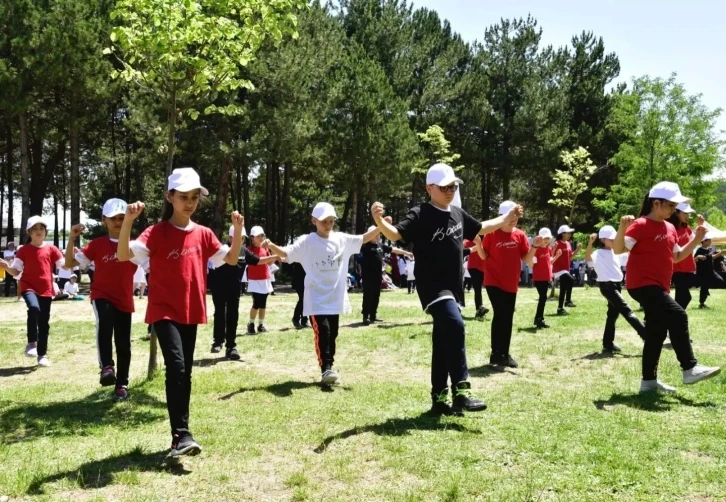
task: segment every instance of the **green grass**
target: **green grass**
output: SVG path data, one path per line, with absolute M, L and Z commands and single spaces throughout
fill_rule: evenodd
M 425 414 L 429 404 L 430 325 L 418 306 L 418 299 L 403 292 L 383 293 L 380 314 L 388 323 L 362 328 L 358 315 L 343 318 L 336 362 L 344 383 L 332 392 L 320 391 L 311 331 L 288 330 L 295 297 L 281 293 L 269 299 L 268 334 L 238 339 L 243 362 L 230 362 L 210 352 L 211 325 L 199 327 L 190 426 L 205 450 L 176 470 L 160 466 L 170 442 L 163 374 L 145 381 L 148 341 L 141 314 L 134 315 L 131 401 L 114 405 L 109 388 L 99 387 L 92 310 L 86 302 L 53 304 L 49 355 L 55 365 L 48 369 L 35 369 L 22 353 L 25 344 L 24 305 L 0 299 L 0 498 L 51 500 L 147 500 L 442 501 L 657 500 L 726 501 L 726 422 L 724 418 L 724 376 L 686 388 L 672 350 L 663 351 L 659 377 L 679 388 L 676 396 L 638 395 L 641 342 L 624 322 L 619 322 L 616 342 L 624 348 L 623 356 L 604 357 L 599 353 L 606 305 L 596 289 L 576 289 L 573 296 L 578 305 L 567 318 L 552 317 L 557 305 L 547 303 L 549 331 L 531 331 L 536 292 L 525 288 L 518 299 L 512 348 L 521 368 L 497 373 L 488 368 L 490 322 L 473 320 L 473 296 L 467 297 L 467 349 L 474 390 L 490 404 L 486 413 L 436 419 Z M 725 292 L 715 291 L 709 301 L 713 309 L 689 311 L 696 355 L 703 364 L 723 364 L 726 347 L 722 328 Z M 242 325 L 246 319 L 251 298 L 242 297 Z M 361 295 L 351 295 L 355 312 L 360 309 Z

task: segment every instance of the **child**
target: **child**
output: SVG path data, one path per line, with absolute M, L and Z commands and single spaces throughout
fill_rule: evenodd
M 306 271 L 303 307 L 303 315 L 310 317 L 315 335 L 316 352 L 321 370 L 321 384 L 327 386 L 339 383 L 340 375 L 333 369 L 340 315 L 350 313 L 351 309 L 347 291 L 348 287 L 347 271 L 350 257 L 360 251 L 362 245 L 376 239 L 380 233 L 376 227 L 362 235 L 350 235 L 332 230 L 337 217 L 335 209 L 330 203 L 319 202 L 312 211 L 312 222 L 317 231 L 298 238 L 294 243 L 285 247 L 280 247 L 272 243 L 268 244 L 273 253 L 283 258 L 289 263 L 300 263 Z
M 289 265 L 292 278 L 291 285 L 298 297 L 298 299 L 295 307 L 292 321 L 293 325 L 296 329 L 301 329 L 309 327 L 308 321 L 308 317 L 303 315 L 303 305 L 305 286 L 304 284 L 306 273 L 303 267 L 300 263 L 293 263 Z
M 37 364 L 41 367 L 49 367 L 51 363 L 47 356 L 51 303 L 54 297 L 53 282 L 53 269 L 64 265 L 63 256 L 57 247 L 44 243 L 48 228 L 40 216 L 32 216 L 27 220 L 26 229 L 31 241 L 19 249 L 11 265 L 4 260 L 0 260 L 0 268 L 16 278 L 22 273 L 19 283 L 19 290 L 28 308 L 27 313 L 27 343 L 24 354 L 29 357 L 37 357 Z
M 248 292 L 252 294 L 253 300 L 253 304 L 250 310 L 250 315 L 249 322 L 247 326 L 247 335 L 254 335 L 257 333 L 264 333 L 268 331 L 264 324 L 266 310 L 266 306 L 268 295 L 273 292 L 270 268 L 268 264 L 257 264 L 247 266 Z M 251 243 L 247 248 L 251 253 L 261 258 L 269 257 L 271 254 L 265 246 L 265 234 L 263 228 L 259 226 L 254 226 L 250 232 L 251 238 Z M 259 324 L 255 332 L 255 322 L 258 317 L 259 314 Z
M 147 285 L 146 276 L 143 266 L 138 266 L 135 272 L 133 277 L 134 291 L 138 291 L 138 298 L 143 300 Z
M 578 244 L 574 252 L 571 243 L 572 233 L 576 230 L 566 225 L 559 226 L 557 238 L 553 250 L 557 256 L 557 251 L 561 251 L 558 258 L 553 262 L 553 275 L 554 279 L 559 279 L 560 285 L 560 293 L 557 314 L 566 316 L 567 312 L 564 307 L 573 308 L 577 306 L 571 301 L 571 296 L 574 283 L 574 279 L 570 272 L 571 268 L 571 262 L 573 254 L 578 252 L 582 245 Z
M 481 239 L 478 235 L 474 240 L 464 240 L 464 247 L 473 249 L 468 258 L 467 266 L 470 277 L 470 282 L 474 290 L 474 299 L 476 311 L 475 318 L 483 318 L 490 310 L 483 305 L 482 290 L 484 279 L 484 266 L 483 261 L 478 251 L 481 249 Z
M 415 260 L 412 256 L 407 262 L 407 277 L 408 295 L 416 291 L 415 270 Z
M 221 243 L 209 228 L 194 223 L 191 219 L 199 204 L 201 195 L 208 195 L 207 189 L 202 186 L 198 175 L 192 168 L 177 168 L 168 178 L 167 202 L 160 222 L 147 228 L 130 246 L 129 241 L 133 222 L 142 212 L 145 204 L 137 202 L 127 206 L 118 244 L 118 259 L 123 262 L 132 259 L 138 264 L 148 258 L 150 271 L 148 304 L 146 314 L 146 324 L 153 324 L 166 366 L 166 395 L 172 435 L 171 458 L 201 453 L 201 447 L 194 439 L 189 429 L 189 411 L 191 391 L 191 377 L 198 324 L 206 324 L 206 266 L 209 259 L 217 266 L 224 264 L 236 265 L 240 253 L 243 218 L 236 211 L 232 213 L 234 235 L 231 248 Z
M 617 232 L 612 226 L 606 225 L 601 228 L 598 234 L 592 234 L 589 239 L 585 258 L 589 266 L 595 270 L 601 294 L 605 297 L 608 303 L 608 307 L 605 328 L 603 336 L 603 351 L 612 353 L 621 352 L 621 348 L 614 344 L 616 321 L 621 314 L 636 332 L 641 339 L 645 340 L 645 326 L 635 315 L 621 294 L 623 277 L 622 269 L 623 261 L 627 253 L 616 255 L 613 251 L 613 243 Z M 603 247 L 593 252 L 592 247 L 598 236 Z
M 710 294 L 709 289 L 724 289 L 724 282 L 720 275 L 716 273 L 713 260 L 721 256 L 721 252 L 712 253 L 710 249 L 712 242 L 712 237 L 710 233 L 706 233 L 701 243 L 701 247 L 696 250 L 695 258 L 697 269 L 697 276 L 700 284 L 699 307 L 701 309 L 708 308 L 705 303 Z
M 410 210 L 406 217 L 395 226 L 383 219 L 384 206 L 377 202 L 373 204 L 371 210 L 374 220 L 385 236 L 392 241 L 402 240 L 412 245 L 416 263 L 417 292 L 423 309 L 433 317 L 431 381 L 432 413 L 437 415 L 446 414 L 460 414 L 464 411 L 482 411 L 486 409 L 486 404 L 472 395 L 466 358 L 465 337 L 465 327 L 457 301 L 461 290 L 461 281 L 463 274 L 463 239 L 470 239 L 491 232 L 518 218 L 521 213 L 521 206 L 514 207 L 508 214 L 483 223 L 475 219 L 452 202 L 461 182 L 449 165 L 436 163 L 427 171 L 426 188 L 431 200 Z M 452 386 L 453 406 L 448 403 L 448 379 Z
M 683 249 L 677 243 L 678 237 L 674 226 L 666 221 L 675 211 L 677 204 L 691 202 L 681 194 L 678 184 L 670 182 L 660 182 L 651 189 L 645 199 L 638 220 L 631 216 L 623 216 L 613 245 L 614 253 L 621 254 L 630 251 L 628 262 L 626 285 L 629 294 L 643 307 L 645 314 L 645 341 L 643 351 L 641 392 L 655 391 L 675 392 L 675 388 L 657 380 L 658 363 L 666 333 L 670 334 L 671 343 L 683 371 L 683 384 L 691 384 L 715 376 L 721 371 L 719 367 L 708 367 L 698 364 L 690 342 L 687 312 L 669 295 L 673 265 L 690 255 L 705 235 L 706 229 L 700 225 L 696 230 L 696 237 Z
M 692 298 L 690 290 L 695 284 L 696 265 L 693 254 L 674 264 L 672 280 L 675 287 L 675 301 L 685 310 L 686 310 Z M 689 204 L 685 203 L 678 204 L 674 213 L 668 220 L 676 229 L 678 240 L 678 245 L 683 248 L 690 242 L 694 235 L 688 223 L 690 215 L 696 213 Z M 703 217 L 699 217 L 699 224 L 703 224 Z
M 102 222 L 109 234 L 92 240 L 80 251 L 74 253 L 74 242 L 85 229 L 83 225 L 76 225 L 72 227 L 65 254 L 65 265 L 69 267 L 78 266 L 88 268 L 91 262 L 96 263 L 96 271 L 94 281 L 91 285 L 91 302 L 96 318 L 96 342 L 101 386 L 114 386 L 113 397 L 115 401 L 124 401 L 128 399 L 129 373 L 131 358 L 131 329 L 134 307 L 133 282 L 138 266 L 130 262 L 119 261 L 117 254 L 120 235 L 128 203 L 120 199 L 112 198 L 105 202 L 102 212 Z M 117 361 L 113 360 L 113 345 L 115 345 Z
M 64 293 L 68 294 L 70 299 L 83 299 L 83 297 L 79 295 L 79 287 L 77 281 L 77 277 L 74 273 L 70 278 L 69 282 L 64 285 Z
M 518 368 L 518 364 L 509 353 L 512 333 L 513 318 L 520 276 L 521 262 L 532 266 L 535 253 L 543 238 L 538 235 L 531 246 L 525 233 L 516 227 L 519 218 L 511 218 L 503 225 L 493 232 L 486 235 L 483 240 L 482 247 L 485 268 L 484 277 L 484 284 L 494 312 L 491 327 L 491 352 L 490 365 Z M 519 207 L 514 201 L 505 201 L 500 204 L 499 215 L 503 217 Z
M 549 228 L 541 228 L 538 234 L 541 239 L 540 245 L 536 247 L 535 254 L 533 260 L 533 279 L 535 287 L 538 293 L 538 303 L 534 323 L 536 328 L 540 329 L 551 327 L 545 323 L 544 316 L 544 311 L 547 298 L 547 293 L 550 283 L 553 279 L 553 269 L 552 264 L 562 255 L 562 250 L 558 250 L 554 257 L 550 246 L 552 238 L 552 234 Z

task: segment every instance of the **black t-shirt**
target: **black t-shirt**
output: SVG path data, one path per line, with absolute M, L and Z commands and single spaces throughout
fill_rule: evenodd
M 708 276 L 713 275 L 714 268 L 712 255 L 709 249 L 700 247 L 696 250 L 695 257 L 704 256 L 707 258 L 704 260 L 696 260 L 697 271 L 698 276 Z
M 237 264 L 233 266 L 226 263 L 214 269 L 210 269 L 208 280 L 210 288 L 214 287 L 218 283 L 220 284 L 230 282 L 240 282 L 248 265 L 258 265 L 260 257 L 248 250 L 247 247 L 243 247 L 240 255 Z
M 413 252 L 415 259 L 414 271 L 416 279 L 418 296 L 425 310 L 437 298 L 448 296 L 455 298 L 457 302 L 461 302 L 463 270 L 464 239 L 473 240 L 481 229 L 481 222 L 471 216 L 460 208 L 451 206 L 449 211 L 440 210 L 428 202 L 412 209 L 396 226 L 403 239 L 407 242 L 413 244 Z
M 382 278 L 383 260 L 385 254 L 392 252 L 392 247 L 375 242 L 370 242 L 362 245 L 361 250 L 362 259 L 361 260 L 361 274 L 363 279 L 376 279 L 380 280 Z

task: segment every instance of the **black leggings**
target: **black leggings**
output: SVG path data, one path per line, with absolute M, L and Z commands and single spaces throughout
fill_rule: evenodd
M 574 283 L 574 278 L 569 273 L 565 273 L 559 277 L 560 285 L 560 290 L 558 308 L 563 308 L 565 302 L 571 302 L 571 296 Z
M 549 281 L 535 281 L 534 284 L 539 296 L 535 318 L 535 322 L 544 320 L 544 312 L 545 306 L 547 299 L 547 295 L 550 285 Z
M 474 290 L 474 295 L 475 307 L 478 311 L 478 309 L 483 306 L 482 291 L 484 276 L 483 272 L 477 269 L 468 269 L 471 277 L 471 283 Z
M 672 278 L 673 283 L 675 287 L 675 300 L 685 311 L 692 299 L 690 289 L 695 283 L 695 274 L 684 272 L 674 272 Z
M 486 291 L 492 305 L 493 313 L 493 317 L 491 327 L 491 339 L 492 361 L 493 361 L 509 356 L 509 352 L 511 340 L 513 323 L 513 318 L 517 294 L 508 292 L 493 286 L 487 286 Z
M 697 362 L 693 352 L 690 340 L 687 312 L 660 286 L 646 286 L 628 290 L 628 294 L 643 306 L 645 316 L 645 337 L 642 362 L 642 380 L 656 380 L 658 366 L 663 343 L 669 333 L 672 347 L 683 370 L 688 370 L 696 366 Z
M 105 299 L 96 299 L 92 303 L 96 318 L 96 336 L 99 366 L 102 370 L 106 366 L 117 367 L 116 388 L 129 385 L 129 371 L 131 359 L 131 334 L 132 314 L 118 309 L 109 301 Z M 117 359 L 117 365 L 115 365 L 113 357 L 113 344 L 115 344 Z
M 616 321 L 621 314 L 625 319 L 643 340 L 645 340 L 645 327 L 641 321 L 637 318 L 628 304 L 623 298 L 621 293 L 622 289 L 620 282 L 600 282 L 599 285 L 601 294 L 608 300 L 608 307 L 605 327 L 603 337 L 603 346 L 606 348 L 611 348 L 614 342 L 616 327 Z
M 252 309 L 266 309 L 266 305 L 269 294 L 253 293 L 252 292 L 253 302 Z

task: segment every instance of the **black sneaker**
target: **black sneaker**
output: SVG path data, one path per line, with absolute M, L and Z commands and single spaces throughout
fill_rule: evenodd
M 570 301 L 566 301 L 568 302 L 565 302 L 565 306 L 569 308 L 573 308 L 577 306 L 576 305 Z
M 122 387 L 116 388 L 113 397 L 114 401 L 118 402 L 125 401 L 127 400 L 129 396 L 127 387 L 123 386 Z
M 241 359 L 241 357 L 239 353 L 235 347 L 231 348 L 228 348 L 226 351 L 225 356 L 227 359 L 234 360 L 236 361 Z
M 267 328 L 263 325 L 265 324 L 259 324 L 257 328 L 257 332 L 260 333 L 264 333 L 268 332 Z
M 474 412 L 483 411 L 487 409 L 487 406 L 485 402 L 474 397 L 471 392 L 471 386 L 470 382 L 460 382 L 452 389 L 453 397 L 453 403 L 451 407 L 452 413 L 457 414 L 467 411 Z
M 518 364 L 517 361 L 512 358 L 511 355 L 507 355 L 505 361 L 506 359 L 506 366 L 510 368 L 518 368 Z
M 493 366 L 500 366 L 504 367 L 507 366 L 507 359 L 505 356 L 498 354 L 492 353 L 489 360 L 489 364 Z
M 448 399 L 448 388 L 439 393 L 432 392 L 431 396 L 432 400 L 432 405 L 429 414 L 438 416 L 445 415 L 452 415 L 453 413 L 451 406 Z
M 371 324 L 371 320 L 366 317 L 363 318 L 363 323 L 365 326 L 369 326 Z
M 197 455 L 201 452 L 202 448 L 193 438 L 190 433 L 184 433 L 180 434 L 174 434 L 171 446 L 170 456 L 174 457 L 186 455 L 193 456 Z
M 558 316 L 563 316 L 568 315 L 568 312 L 563 308 L 558 308 L 557 313 Z
M 481 306 L 477 311 L 475 315 L 476 318 L 481 318 L 485 316 L 490 310 L 487 308 L 483 306 Z
M 700 303 L 698 308 L 701 309 L 707 309 L 708 307 L 704 303 Z
M 303 328 L 302 324 L 297 320 L 293 320 L 292 322 L 295 329 L 299 329 L 298 330 Z
M 614 344 L 606 346 L 603 346 L 603 351 L 605 352 L 614 353 L 618 353 L 622 351 L 622 349 L 618 346 Z
M 116 381 L 116 376 L 115 371 L 113 366 L 106 366 L 101 370 L 100 375 L 100 384 L 103 386 L 110 386 L 115 385 Z
M 300 322 L 300 324 L 303 329 L 305 328 L 309 328 L 310 326 L 308 322 L 307 318 L 303 318 Z
M 250 322 L 247 326 L 247 334 L 250 335 L 254 335 L 256 334 L 254 322 Z
M 550 328 L 550 325 L 546 324 L 547 323 L 543 320 L 539 320 L 535 321 L 535 327 L 539 329 L 545 329 Z
M 211 353 L 217 353 L 221 352 L 222 348 L 222 345 L 220 344 L 216 344 L 216 343 L 212 345 L 211 349 Z

